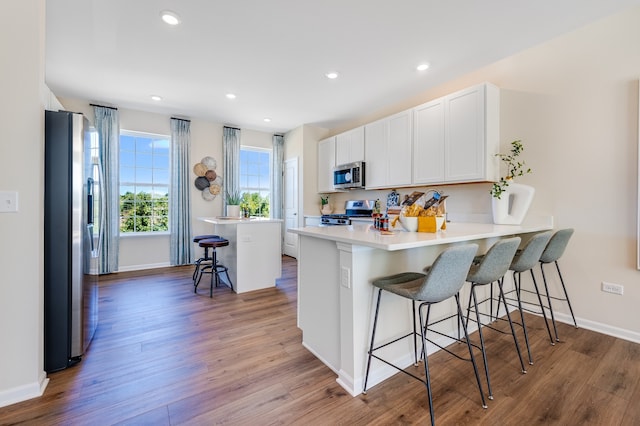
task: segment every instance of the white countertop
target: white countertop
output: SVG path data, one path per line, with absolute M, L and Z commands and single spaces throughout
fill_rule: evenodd
M 251 218 L 239 218 L 220 216 L 214 217 L 198 217 L 197 219 L 201 221 L 218 225 L 227 225 L 248 224 L 275 223 L 280 223 L 284 221 L 281 219 L 276 219 L 259 217 Z
M 481 223 L 447 222 L 447 229 L 436 233 L 408 232 L 401 230 L 392 231 L 392 235 L 385 235 L 374 229 L 369 224 L 359 223 L 353 223 L 347 226 L 312 226 L 289 229 L 292 233 L 349 244 L 360 245 L 390 251 L 467 241 L 549 230 L 553 228 L 552 220 L 532 224 L 514 225 L 500 225 Z

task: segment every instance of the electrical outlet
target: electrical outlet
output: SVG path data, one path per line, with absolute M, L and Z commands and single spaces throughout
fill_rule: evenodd
M 345 267 L 341 267 L 341 285 L 346 288 L 350 288 L 350 268 Z
M 614 294 L 623 295 L 624 288 L 623 285 L 605 282 L 602 282 L 602 291 L 605 292 Z

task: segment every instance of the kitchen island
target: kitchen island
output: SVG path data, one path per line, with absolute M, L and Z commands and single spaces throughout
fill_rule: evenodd
M 447 223 L 447 230 L 436 233 L 422 233 L 397 231 L 389 235 L 383 235 L 367 224 L 354 224 L 347 226 L 327 226 L 296 228 L 288 231 L 299 234 L 298 280 L 298 325 L 303 335 L 303 345 L 338 375 L 337 382 L 355 397 L 362 392 L 366 365 L 366 360 L 374 311 L 374 289 L 370 282 L 380 277 L 402 272 L 423 272 L 423 268 L 431 264 L 440 252 L 449 246 L 473 242 L 479 244 L 479 254 L 483 253 L 498 239 L 520 234 L 525 240 L 528 234 L 552 229 L 552 218 L 546 218 L 533 224 L 523 225 L 498 225 L 482 223 Z M 412 330 L 410 301 L 399 297 L 383 297 L 381 303 L 381 321 L 378 325 L 377 341 L 391 340 Z M 398 365 L 409 366 L 413 363 L 410 339 L 405 339 L 407 345 L 399 344 L 385 348 L 383 356 Z M 372 362 L 369 381 L 371 387 L 394 374 L 398 371 L 379 362 Z M 432 319 L 444 318 L 454 312 L 455 303 L 448 301 L 433 307 Z M 441 322 L 441 332 L 452 333 L 456 331 L 456 320 Z M 427 352 L 432 353 L 437 348 L 429 346 Z M 464 288 L 462 295 L 464 299 L 469 291 Z M 441 344 L 448 345 L 451 341 L 441 340 Z
M 213 233 L 229 240 L 229 246 L 217 250 L 218 260 L 227 267 L 236 294 L 275 286 L 276 279 L 281 276 L 281 259 L 282 219 L 256 218 L 245 219 L 222 217 L 199 217 L 200 220 L 214 225 Z

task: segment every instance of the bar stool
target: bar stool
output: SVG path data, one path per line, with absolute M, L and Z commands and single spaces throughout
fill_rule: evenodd
M 575 230 L 571 228 L 558 230 L 550 239 L 539 260 L 547 299 L 555 335 L 557 342 L 559 339 L 554 314 L 551 303 L 551 299 L 567 302 L 575 327 L 578 327 L 565 285 L 559 267 L 558 260 L 563 254 Z M 549 290 L 543 266 L 553 262 L 555 264 L 564 294 L 564 298 L 551 296 Z
M 211 274 L 210 298 L 212 297 L 214 284 L 215 279 L 215 286 L 218 287 L 220 280 L 220 274 L 225 273 L 230 288 L 233 290 L 233 285 L 228 272 L 228 268 L 222 264 L 217 259 L 217 253 L 216 248 L 220 247 L 229 246 L 229 240 L 219 237 L 216 238 L 204 239 L 198 242 L 199 246 L 205 248 L 205 251 L 211 248 L 211 262 L 199 268 L 198 277 L 194 284 L 194 293 L 197 293 L 197 288 L 203 274 L 207 273 Z
M 208 247 L 205 247 L 204 256 L 199 258 L 195 263 L 195 267 L 192 278 L 194 285 L 200 268 L 200 264 L 205 261 L 209 261 L 212 259 L 208 255 Z M 219 235 L 209 234 L 199 235 L 194 237 L 193 240 L 194 243 L 199 243 L 201 240 L 215 238 L 219 238 Z
M 517 249 L 521 241 L 521 237 L 514 237 L 500 240 L 493 245 L 486 254 L 475 258 L 470 268 L 466 281 L 471 283 L 467 313 L 464 323 L 464 328 L 468 331 L 468 323 L 470 319 L 478 324 L 478 332 L 480 340 L 480 348 L 482 353 L 489 395 L 489 399 L 493 399 L 493 395 L 491 385 L 484 338 L 482 329 L 486 327 L 499 332 L 504 333 L 503 331 L 482 322 L 481 315 L 489 316 L 493 320 L 491 306 L 488 314 L 480 313 L 479 305 L 492 300 L 492 296 L 479 302 L 477 301 L 476 287 L 483 286 L 497 282 L 500 293 L 499 300 L 503 301 L 511 331 L 520 363 L 522 374 L 526 372 L 515 330 L 506 302 L 503 297 L 503 278 L 508 271 Z M 476 320 L 469 318 L 472 309 L 475 313 Z
M 473 258 L 478 248 L 477 244 L 469 244 L 446 249 L 436 259 L 427 274 L 409 272 L 398 274 L 375 280 L 372 284 L 379 289 L 369 351 L 363 393 L 366 394 L 368 378 L 372 358 L 375 358 L 420 381 L 426 385 L 431 419 L 431 424 L 435 422 L 430 378 L 426 345 L 428 341 L 451 353 L 446 349 L 427 339 L 427 331 L 430 325 L 429 320 L 430 309 L 432 305 L 454 297 L 457 305 L 457 315 L 462 315 L 459 299 L 459 291 L 463 286 Z M 375 337 L 378 321 L 381 296 L 383 290 L 401 297 L 411 300 L 413 315 L 413 331 L 390 342 L 375 346 Z M 422 341 L 422 350 L 421 357 L 424 361 L 425 380 L 393 364 L 374 354 L 375 351 L 413 335 L 415 365 L 417 366 L 416 302 L 420 302 L 418 310 L 419 314 L 420 334 Z M 472 362 L 479 391 L 481 396 L 483 408 L 487 408 L 477 367 L 471 346 L 465 329 L 465 341 L 469 351 L 470 359 L 460 358 Z M 426 317 L 422 311 L 426 307 Z M 459 340 L 448 335 L 453 340 Z
M 539 261 L 541 255 L 552 235 L 552 231 L 545 231 L 534 235 L 524 246 L 522 249 L 518 250 L 510 266 L 509 270 L 513 271 L 514 290 L 512 290 L 503 295 L 504 300 L 514 300 L 505 298 L 507 293 L 515 292 L 517 299 L 517 306 L 520 313 L 523 330 L 529 358 L 529 364 L 533 364 L 529 341 L 524 316 L 524 311 L 532 312 L 542 314 L 552 345 L 556 345 L 550 330 L 541 296 L 534 273 L 533 268 Z M 523 308 L 521 296 L 522 291 L 536 294 L 541 312 Z M 530 271 L 535 291 L 522 289 L 521 282 L 521 274 L 526 271 Z M 524 302 L 528 304 L 534 304 L 530 302 Z

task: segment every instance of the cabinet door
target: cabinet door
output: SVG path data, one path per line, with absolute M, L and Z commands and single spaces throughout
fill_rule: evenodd
M 386 120 L 381 120 L 365 125 L 365 154 L 366 170 L 365 183 L 367 188 L 375 188 L 384 187 L 387 182 L 388 171 L 387 138 L 387 129 Z
M 318 142 L 318 163 L 317 161 L 318 169 L 318 192 L 334 192 L 333 183 L 333 169 L 336 164 L 336 150 L 335 137 L 332 137 Z
M 445 182 L 466 182 L 485 179 L 485 173 L 484 167 L 485 161 L 485 142 L 484 85 L 480 85 L 456 93 L 446 97 L 446 131 Z
M 411 184 L 412 180 L 412 110 L 407 110 L 388 118 L 387 123 L 387 160 L 388 164 L 387 183 L 387 187 L 397 187 Z
M 440 98 L 417 107 L 413 109 L 413 126 L 414 130 L 413 139 L 413 184 L 425 184 L 440 183 L 444 182 L 444 160 L 445 138 L 445 103 L 443 98 Z
M 357 161 L 363 161 L 365 157 L 364 146 L 364 126 L 359 127 L 343 133 L 336 136 L 336 164 L 338 165 L 345 164 Z

